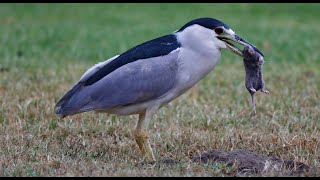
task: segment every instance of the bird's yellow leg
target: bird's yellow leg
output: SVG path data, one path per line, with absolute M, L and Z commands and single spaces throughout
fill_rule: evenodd
M 142 130 L 140 130 L 136 129 L 134 133 L 135 139 L 139 147 L 139 148 L 143 154 L 147 161 L 156 161 L 155 157 L 153 153 L 152 149 L 148 140 L 148 133 L 146 131 Z
M 149 111 L 147 110 L 146 112 L 139 114 L 139 120 L 137 124 L 137 126 L 134 132 L 135 139 L 140 149 L 147 161 L 153 162 L 157 160 L 156 159 L 154 155 L 148 139 L 148 134 L 147 130 L 146 130 L 149 124 L 149 122 L 153 115 L 155 111 L 153 110 Z

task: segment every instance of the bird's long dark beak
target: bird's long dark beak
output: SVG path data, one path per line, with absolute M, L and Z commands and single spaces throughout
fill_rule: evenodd
M 223 36 L 218 36 L 219 39 L 225 42 L 227 49 L 236 54 L 242 57 L 243 57 L 242 50 L 240 49 L 230 42 L 231 41 L 232 41 L 244 46 L 252 46 L 255 50 L 255 51 L 259 53 L 263 56 L 264 56 L 261 51 L 252 44 L 240 37 L 241 36 L 235 35 L 221 35 Z

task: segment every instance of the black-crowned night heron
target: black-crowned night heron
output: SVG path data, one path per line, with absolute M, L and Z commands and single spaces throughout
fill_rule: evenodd
M 155 157 L 148 141 L 148 136 L 147 129 L 150 121 L 157 110 L 185 92 L 193 86 L 213 69 L 220 58 L 221 49 L 227 48 L 236 54 L 243 56 L 241 50 L 227 40 L 244 45 L 251 45 L 256 51 L 260 52 L 256 47 L 238 36 L 224 23 L 218 20 L 211 18 L 199 18 L 189 22 L 173 33 L 151 40 L 136 46 L 121 54 L 99 63 L 87 70 L 80 79 L 59 101 L 56 105 L 56 113 L 62 118 L 71 115 L 89 111 L 103 112 L 121 115 L 139 114 L 139 119 L 134 133 L 135 139 L 140 149 L 148 161 L 155 161 Z

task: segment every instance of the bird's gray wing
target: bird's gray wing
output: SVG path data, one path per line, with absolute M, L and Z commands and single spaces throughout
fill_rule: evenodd
M 167 93 L 172 89 L 175 83 L 178 68 L 176 59 L 178 58 L 178 51 L 163 56 L 146 59 L 134 62 L 121 67 L 94 84 L 83 89 L 83 93 L 90 98 L 90 102 L 81 109 L 104 109 L 112 107 L 129 105 L 132 104 L 139 103 L 158 98 Z
M 175 34 L 169 34 L 143 43 L 132 48 L 118 56 L 113 57 L 106 61 L 99 63 L 87 70 L 77 83 L 64 94 L 55 106 L 56 114 L 62 117 L 73 114 L 94 109 L 103 106 L 100 104 L 105 104 L 105 107 L 121 105 L 119 104 L 133 103 L 137 101 L 143 101 L 143 98 L 148 99 L 148 97 L 155 97 L 157 93 L 161 93 L 162 91 L 149 95 L 146 95 L 149 91 L 156 92 L 146 88 L 144 94 L 139 96 L 130 94 L 131 100 L 129 103 L 130 96 L 120 95 L 126 91 L 118 90 L 120 89 L 126 89 L 125 84 L 129 84 L 132 92 L 137 92 L 137 88 L 142 88 L 149 85 L 153 87 L 158 85 L 152 84 L 148 84 L 150 81 L 149 77 L 153 77 L 154 81 L 152 81 L 161 83 L 161 77 L 157 76 L 166 76 L 163 74 L 156 74 L 165 72 L 170 75 L 169 70 L 165 69 L 174 65 L 168 62 L 175 53 L 180 46 L 180 45 Z M 139 71 L 144 65 L 149 64 L 153 72 L 149 72 Z M 146 84 L 142 83 L 138 85 L 130 84 L 137 79 L 145 80 Z M 128 70 L 127 74 L 132 74 L 128 77 L 126 77 L 126 73 L 122 73 L 122 71 L 126 71 L 126 67 L 132 70 Z M 168 63 L 168 67 L 164 66 L 160 67 L 164 63 Z M 113 86 L 118 87 L 118 89 L 111 89 Z M 117 96 L 117 100 L 113 100 L 111 99 Z M 105 92 L 97 89 L 102 88 Z M 99 82 L 105 78 L 107 79 L 101 82 Z M 105 93 L 104 96 L 100 94 Z M 106 98 L 109 94 L 110 97 Z
M 87 75 L 85 74 L 75 86 L 69 90 L 70 95 L 63 103 L 63 112 L 56 114 L 61 114 L 61 116 L 65 116 L 91 110 L 103 110 L 109 108 L 128 105 L 147 101 L 158 98 L 167 93 L 175 86 L 176 76 L 178 70 L 177 57 L 178 59 L 179 49 L 178 49 L 164 56 L 161 56 L 138 60 L 131 63 L 129 63 L 118 68 L 94 83 L 88 86 L 84 85 Z

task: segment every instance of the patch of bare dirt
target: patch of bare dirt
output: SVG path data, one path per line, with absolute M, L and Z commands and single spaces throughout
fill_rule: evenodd
M 237 175 L 254 175 L 252 176 L 266 174 L 264 175 L 297 176 L 320 176 L 320 167 L 313 167 L 303 163 L 292 160 L 283 160 L 279 158 L 272 156 L 267 156 L 259 154 L 251 150 L 241 149 L 228 152 L 221 150 L 211 150 L 207 152 L 193 158 L 191 160 L 192 163 L 206 163 L 210 164 L 217 163 L 223 163 L 231 167 L 236 168 Z M 169 166 L 178 164 L 179 163 L 184 163 L 180 160 L 177 160 L 168 158 L 170 159 L 165 159 L 159 160 L 155 162 L 142 162 L 138 165 L 142 165 L 151 164 L 159 167 L 163 165 Z
M 202 163 L 212 163 L 216 162 L 221 163 L 225 163 L 229 166 L 234 166 L 238 168 L 239 173 L 252 174 L 259 174 L 270 171 L 275 171 L 288 172 L 284 175 L 292 176 L 296 176 L 303 175 L 306 173 L 310 173 L 315 170 L 315 169 L 303 163 L 290 160 L 282 160 L 278 158 L 262 155 L 250 150 L 241 149 L 228 152 L 220 150 L 212 150 L 203 154 L 192 159 L 193 162 Z

